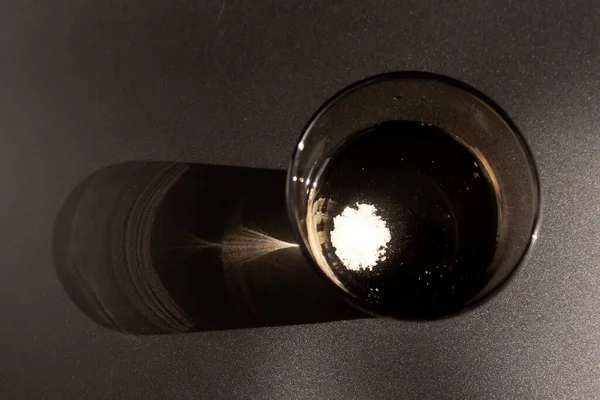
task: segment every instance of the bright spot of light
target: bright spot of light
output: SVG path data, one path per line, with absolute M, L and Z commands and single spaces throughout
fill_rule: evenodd
M 536 233 L 532 235 L 532 238 L 534 241 L 538 239 L 538 237 L 537 233 Z
M 293 176 L 292 180 L 295 182 L 296 180 L 297 182 L 297 176 Z
M 370 270 L 381 261 L 385 260 L 387 245 L 391 239 L 391 235 L 386 223 L 378 214 L 377 208 L 373 205 L 357 203 L 355 209 L 351 206 L 346 207 L 342 213 L 333 218 L 334 228 L 331 232 L 331 243 L 335 249 L 335 253 L 347 269 L 354 271 Z
M 304 148 L 304 143 L 301 141 L 298 145 L 298 148 L 301 152 Z
M 310 178 L 307 178 L 306 183 L 307 186 L 310 185 Z

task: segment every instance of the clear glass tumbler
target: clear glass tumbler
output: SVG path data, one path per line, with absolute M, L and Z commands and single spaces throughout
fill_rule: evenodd
M 523 261 L 537 236 L 540 202 L 539 178 L 531 152 L 515 125 L 493 101 L 468 85 L 440 75 L 415 72 L 396 72 L 373 77 L 354 84 L 335 95 L 313 116 L 298 141 L 288 173 L 286 186 L 289 215 L 299 243 L 305 254 L 323 276 L 338 287 L 354 305 L 374 315 L 410 319 L 433 319 L 456 314 L 480 302 L 503 285 Z M 332 233 L 341 225 L 340 218 L 345 208 L 355 213 L 360 201 L 381 206 L 383 219 L 387 218 L 391 239 L 387 245 L 389 257 L 379 257 L 382 263 L 368 268 L 353 268 L 332 242 Z M 473 195 L 479 178 L 483 178 L 493 194 L 485 213 L 480 210 L 483 200 Z M 373 237 L 350 238 L 360 245 Z M 484 241 L 478 232 L 491 232 Z M 478 255 L 483 245 L 487 249 L 484 256 Z M 356 235 L 373 234 L 363 230 Z

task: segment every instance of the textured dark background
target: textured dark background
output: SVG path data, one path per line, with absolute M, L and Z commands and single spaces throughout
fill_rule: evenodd
M 320 1 L 252 1 L 65 0 L 45 1 L 3 1 L 0 6 L 0 343 L 0 397 L 9 399 L 126 398 L 308 398 L 341 399 L 381 398 L 408 399 L 600 399 L 600 117 L 600 8 L 595 1 L 340 1 L 327 5 Z M 481 308 L 461 317 L 434 323 L 408 323 L 376 319 L 271 328 L 148 337 L 127 336 L 102 328 L 84 316 L 67 297 L 54 271 L 51 244 L 53 222 L 68 193 L 93 170 L 126 160 L 170 160 L 285 169 L 295 140 L 312 112 L 333 93 L 354 81 L 379 72 L 408 69 L 441 73 L 465 81 L 492 97 L 511 115 L 528 140 L 540 167 L 544 198 L 542 227 L 538 244 L 523 269 L 507 289 Z

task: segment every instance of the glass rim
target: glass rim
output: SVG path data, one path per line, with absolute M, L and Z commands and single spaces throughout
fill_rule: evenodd
M 372 316 L 379 317 L 395 317 L 392 315 L 380 314 L 362 305 L 362 301 L 338 286 L 322 269 L 314 259 L 305 242 L 294 214 L 295 202 L 291 193 L 294 174 L 300 150 L 298 145 L 309 135 L 316 122 L 325 114 L 339 101 L 346 96 L 365 87 L 385 81 L 396 80 L 413 80 L 436 81 L 468 93 L 484 103 L 506 123 L 524 153 L 531 177 L 533 204 L 532 226 L 528 241 L 522 253 L 511 269 L 507 276 L 486 294 L 467 304 L 461 309 L 437 318 L 425 318 L 420 320 L 445 319 L 466 313 L 482 305 L 506 288 L 507 284 L 513 279 L 529 257 L 537 241 L 542 219 L 542 199 L 540 175 L 530 147 L 521 132 L 513 121 L 503 109 L 488 96 L 470 85 L 451 77 L 430 72 L 408 70 L 387 72 L 367 77 L 351 84 L 339 90 L 330 97 L 312 114 L 295 143 L 291 159 L 286 176 L 286 207 L 289 221 L 292 225 L 292 230 L 302 252 L 307 260 L 322 278 L 334 286 L 339 293 L 355 307 Z

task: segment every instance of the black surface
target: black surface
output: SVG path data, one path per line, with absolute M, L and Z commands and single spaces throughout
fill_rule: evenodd
M 0 219 L 2 227 L 0 282 L 0 392 L 3 398 L 388 398 L 600 399 L 599 241 L 600 101 L 600 9 L 594 1 L 454 2 L 339 2 L 332 6 L 317 2 L 85 1 L 4 1 L 0 6 Z M 69 300 L 54 270 L 51 241 L 54 223 L 63 202 L 80 181 L 102 167 L 128 160 L 166 160 L 285 169 L 294 143 L 312 112 L 333 93 L 356 80 L 388 70 L 425 70 L 453 76 L 486 93 L 508 112 L 528 140 L 540 168 L 543 196 L 543 220 L 536 249 L 508 288 L 484 306 L 462 317 L 433 323 L 407 323 L 378 319 L 178 335 L 138 337 L 116 333 L 92 322 Z

